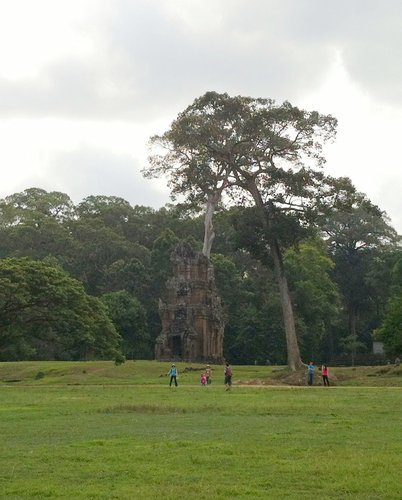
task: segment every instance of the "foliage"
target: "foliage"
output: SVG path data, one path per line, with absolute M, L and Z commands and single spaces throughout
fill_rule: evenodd
M 307 359 L 332 359 L 334 348 L 334 332 L 339 325 L 340 307 L 340 296 L 337 286 L 332 279 L 332 272 L 334 268 L 334 264 L 328 256 L 324 245 L 316 240 L 301 244 L 297 249 L 291 249 L 286 252 L 285 257 L 286 267 L 295 305 L 296 312 L 299 319 L 299 331 L 301 335 L 302 352 Z
M 51 254 L 62 262 L 67 260 L 66 256 L 74 252 L 74 243 L 68 228 L 68 223 L 75 217 L 75 206 L 67 194 L 56 192 L 47 192 L 43 189 L 31 188 L 22 192 L 11 195 L 0 201 L 0 257 L 15 257 L 28 256 L 39 260 Z
M 178 243 L 179 240 L 172 230 L 166 228 L 158 237 L 155 241 L 151 253 L 151 267 L 154 280 L 154 289 L 162 290 L 167 281 L 172 275 L 172 271 L 173 269 L 170 257 L 173 250 Z
M 398 239 L 396 232 L 390 225 L 385 213 L 371 203 L 362 193 L 351 193 L 344 202 L 342 210 L 335 210 L 323 221 L 323 231 L 335 264 L 334 276 L 341 292 L 346 314 L 344 321 L 352 338 L 357 337 L 360 342 L 365 341 L 366 345 L 370 345 L 371 339 L 367 332 L 378 327 L 391 290 L 391 270 L 395 260 L 395 244 Z
M 115 261 L 109 266 L 104 269 L 103 276 L 103 281 L 101 286 L 103 293 L 116 292 L 120 290 L 125 290 L 138 297 L 144 297 L 147 293 L 150 284 L 149 267 L 149 260 L 148 257 L 142 261 L 136 258 L 124 259 L 119 259 Z
M 187 204 L 172 205 L 156 210 L 148 207 L 134 206 L 118 197 L 91 196 L 75 207 L 68 195 L 31 188 L 0 200 L 0 263 L 6 259 L 28 257 L 43 264 L 45 283 L 49 267 L 64 270 L 76 279 L 77 297 L 84 295 L 83 303 L 96 315 L 104 318 L 106 311 L 96 298 L 107 294 L 124 291 L 140 303 L 146 315 L 143 338 L 152 341 L 160 332 L 158 299 L 163 298 L 166 282 L 171 276 L 170 252 L 178 241 L 190 241 L 194 249 L 202 247 L 203 219 L 195 206 Z M 358 210 L 360 198 L 345 179 L 333 181 L 331 202 L 337 209 L 331 214 L 328 206 L 320 207 L 321 215 L 317 220 L 327 232 L 324 238 L 336 267 L 331 268 L 325 255 L 325 245 L 320 237 L 314 250 L 305 248 L 305 241 L 312 241 L 315 229 L 299 221 L 296 213 L 277 211 L 271 226 L 284 253 L 285 268 L 296 310 L 296 318 L 302 353 L 309 357 L 315 351 L 329 362 L 345 352 L 341 340 L 348 336 L 348 296 L 357 304 L 356 326 L 359 341 L 370 347 L 371 332 L 382 324 L 388 298 L 399 293 L 401 285 L 401 250 L 393 243 L 394 233 L 382 223 L 388 224 L 384 214 L 366 200 Z M 284 362 L 286 354 L 278 285 L 273 274 L 269 240 L 256 207 L 236 207 L 226 210 L 221 204 L 214 215 L 215 234 L 213 259 L 217 283 L 227 317 L 224 346 L 225 356 L 235 363 Z M 34 329 L 34 323 L 22 325 L 29 312 L 24 310 L 19 319 L 22 331 L 31 333 L 28 341 L 13 328 L 13 341 L 1 355 L 4 360 L 34 357 L 103 357 L 102 340 L 98 352 L 94 352 L 91 346 L 66 353 L 72 342 L 70 329 L 58 327 L 57 333 L 49 326 Z M 352 252 L 355 234 L 363 243 L 365 230 L 368 240 L 364 247 L 357 249 L 358 260 L 347 260 L 348 251 Z M 145 340 L 137 356 L 148 357 L 152 351 Z M 341 294 L 343 308 L 338 307 L 333 288 L 335 282 Z M 80 332 L 96 328 L 95 319 Z M 79 321 L 70 317 L 65 324 L 74 323 L 78 329 Z M 5 325 L 1 329 L 2 349 L 5 341 Z M 14 300 L 18 302 L 21 291 L 16 286 Z M 63 353 L 59 339 L 65 335 Z M 73 310 L 75 306 L 71 297 L 69 307 Z M 38 306 L 37 315 L 44 311 Z M 3 291 L 7 288 L 2 281 Z
M 350 335 L 345 337 L 340 340 L 340 344 L 346 353 L 351 354 L 351 365 L 354 366 L 357 353 L 364 351 L 367 349 L 366 345 L 358 339 L 357 335 Z
M 52 219 L 60 223 L 73 218 L 75 213 L 75 207 L 68 195 L 60 192 L 46 192 L 45 190 L 37 188 L 30 188 L 22 192 L 11 195 L 0 201 L 0 227 L 11 227 L 20 224 L 31 225 L 38 228 L 46 219 Z
M 116 355 L 115 358 L 114 362 L 115 366 L 119 366 L 126 362 L 126 357 L 120 353 Z
M 272 363 L 285 362 L 285 349 L 282 332 L 282 322 L 280 314 L 278 291 L 271 275 L 259 262 L 245 255 L 237 254 L 230 259 L 220 254 L 212 254 L 211 259 L 214 266 L 216 282 L 223 304 L 227 319 L 225 334 L 225 345 L 224 356 L 232 362 L 244 364 L 257 362 L 264 364 L 268 361 Z M 267 316 L 270 320 L 268 324 L 266 320 Z
M 388 356 L 401 356 L 402 352 L 402 293 L 400 292 L 391 297 L 387 305 L 386 311 L 382 326 L 379 330 L 380 337 L 384 343 L 384 347 Z
M 301 167 L 302 160 L 306 163 L 309 159 L 320 164 L 323 160 L 321 149 L 322 142 L 332 137 L 335 132 L 336 122 L 334 118 L 298 109 L 287 102 L 277 106 L 274 100 L 238 96 L 234 97 L 214 92 L 208 92 L 197 99 L 180 114 L 165 134 L 153 137 L 150 142 L 156 152 L 150 158 L 150 167 L 143 172 L 148 176 L 167 175 L 172 195 L 183 194 L 188 196 L 189 201 L 206 200 L 206 196 L 222 184 L 225 189 L 241 184 L 246 189 L 246 175 L 242 178 L 237 176 L 247 172 L 249 176 L 261 178 L 261 184 L 278 201 L 283 201 L 290 185 L 295 195 L 306 195 L 309 188 L 306 175 L 306 169 Z M 300 172 L 285 170 L 285 161 L 297 167 Z M 281 193 L 276 189 L 281 185 L 285 188 Z
M 105 226 L 101 220 L 97 219 L 83 219 L 75 222 L 71 227 L 71 233 L 80 251 L 75 253 L 72 260 L 67 267 L 72 274 L 83 282 L 88 292 L 95 295 L 101 293 L 104 279 L 104 275 L 115 262 L 122 259 L 126 260 L 133 259 L 138 259 L 144 261 L 149 257 L 149 253 L 147 249 L 135 243 L 130 242 L 122 235 L 118 233 L 112 228 Z
M 68 276 L 64 271 L 45 262 L 35 261 L 26 258 L 20 259 L 11 258 L 0 260 L 0 359 L 81 359 L 110 357 L 119 351 L 119 337 L 109 318 L 103 305 L 97 298 L 88 296 L 84 291 L 82 284 Z
M 153 350 L 147 326 L 146 313 L 144 308 L 137 298 L 129 294 L 127 291 L 122 290 L 105 294 L 101 298 L 107 307 L 109 315 L 117 331 L 123 340 L 122 349 L 125 356 L 129 359 L 150 359 Z

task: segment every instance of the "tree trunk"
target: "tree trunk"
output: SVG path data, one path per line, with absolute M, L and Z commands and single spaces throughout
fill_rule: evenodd
M 275 274 L 278 282 L 280 293 L 283 317 L 286 337 L 288 365 L 291 371 L 295 371 L 303 365 L 301 360 L 297 337 L 293 310 L 286 276 L 284 272 L 281 253 L 277 240 L 274 238 L 270 244 L 272 258 L 273 258 Z
M 355 306 L 353 304 L 349 304 L 349 327 L 350 335 L 352 339 L 351 360 L 353 368 L 355 365 L 356 349 L 357 337 L 357 331 L 356 327 L 357 321 L 357 315 Z
M 269 242 L 271 254 L 273 259 L 275 275 L 279 286 L 280 294 L 287 346 L 287 350 L 288 366 L 290 370 L 295 371 L 303 365 L 300 355 L 295 325 L 294 315 L 287 280 L 284 271 L 282 256 L 280 247 L 277 238 L 272 234 L 271 225 L 271 215 L 268 211 L 268 209 L 264 204 L 254 180 L 249 183 L 249 190 L 261 214 L 263 226 Z
M 356 309 L 354 305 L 349 303 L 348 311 L 349 319 L 348 317 L 350 335 L 353 337 L 357 337 L 357 331 L 356 327 L 357 321 L 357 316 Z
M 204 227 L 205 227 L 203 248 L 202 252 L 209 260 L 212 245 L 215 235 L 213 224 L 213 215 L 217 205 L 219 203 L 221 196 L 221 191 L 217 191 L 209 194 L 208 196 L 205 215 L 204 222 Z

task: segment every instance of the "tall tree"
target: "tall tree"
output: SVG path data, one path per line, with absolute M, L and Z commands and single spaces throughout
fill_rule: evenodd
M 121 198 L 113 196 L 88 196 L 76 208 L 77 215 L 82 219 L 94 219 L 101 220 L 105 226 L 110 227 L 116 232 L 123 234 L 128 222 L 133 215 L 134 211 L 129 202 Z
M 39 188 L 29 188 L 22 192 L 13 194 L 0 201 L 0 227 L 5 227 L 25 223 L 39 227 L 45 218 L 52 218 L 60 222 L 68 220 L 74 217 L 75 206 L 67 194 L 59 192 L 48 192 Z
M 342 293 L 348 317 L 347 322 L 350 337 L 355 339 L 358 335 L 358 325 L 359 317 L 366 311 L 375 305 L 377 309 L 384 307 L 389 294 L 388 290 L 389 286 L 382 287 L 381 282 L 389 284 L 391 277 L 386 278 L 384 272 L 386 266 L 382 263 L 380 277 L 376 279 L 379 273 L 378 263 L 384 259 L 389 250 L 393 248 L 398 238 L 396 232 L 390 225 L 385 213 L 370 202 L 363 193 L 350 193 L 341 210 L 333 210 L 325 219 L 323 226 L 324 234 L 336 265 L 335 270 L 335 277 Z M 380 307 L 380 298 L 383 303 Z
M 260 99 L 207 92 L 180 114 L 166 133 L 151 140 L 160 149 L 150 159 L 151 165 L 146 174 L 151 175 L 167 174 L 174 195 L 181 194 L 186 196 L 189 201 L 206 203 L 212 214 L 216 201 L 225 193 L 238 203 L 253 203 L 257 208 L 269 247 L 279 287 L 286 335 L 289 367 L 294 370 L 302 365 L 297 339 L 294 316 L 282 256 L 283 250 L 273 228 L 278 213 L 284 211 L 308 215 L 317 197 L 323 177 L 319 169 L 324 161 L 321 144 L 335 135 L 336 121 L 333 117 L 302 110 L 286 102 L 280 105 L 269 99 Z M 208 254 L 210 247 L 207 240 L 204 245 Z
M 41 259 L 49 255 L 57 257 L 61 262 L 67 260 L 66 255 L 73 250 L 74 243 L 69 230 L 68 224 L 75 216 L 74 204 L 66 194 L 58 192 L 50 192 L 37 188 L 31 188 L 22 192 L 13 194 L 0 201 L 0 257 L 13 256 L 29 256 L 33 258 Z
M 402 257 L 400 257 L 393 267 L 392 274 L 392 295 L 387 304 L 385 313 L 381 328 L 377 331 L 378 336 L 384 343 L 385 350 L 388 356 L 402 356 Z

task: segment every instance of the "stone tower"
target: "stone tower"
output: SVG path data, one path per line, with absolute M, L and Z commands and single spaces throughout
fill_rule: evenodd
M 220 362 L 223 358 L 223 347 L 224 325 L 222 306 L 216 290 L 213 268 L 206 256 L 193 250 L 189 244 L 183 243 L 177 246 L 171 257 L 173 263 L 174 275 L 167 283 L 167 303 L 160 301 L 159 310 L 162 323 L 162 333 L 156 338 L 155 355 L 156 360 L 179 360 L 191 362 Z

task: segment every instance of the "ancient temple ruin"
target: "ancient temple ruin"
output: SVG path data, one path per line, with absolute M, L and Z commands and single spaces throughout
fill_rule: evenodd
M 223 347 L 224 325 L 222 306 L 216 290 L 213 268 L 206 256 L 193 250 L 189 244 L 183 243 L 177 246 L 171 257 L 173 263 L 174 275 L 167 283 L 167 303 L 160 301 L 159 310 L 162 323 L 162 333 L 156 338 L 155 355 L 157 360 L 179 360 L 191 362 L 220 362 L 223 358 Z

